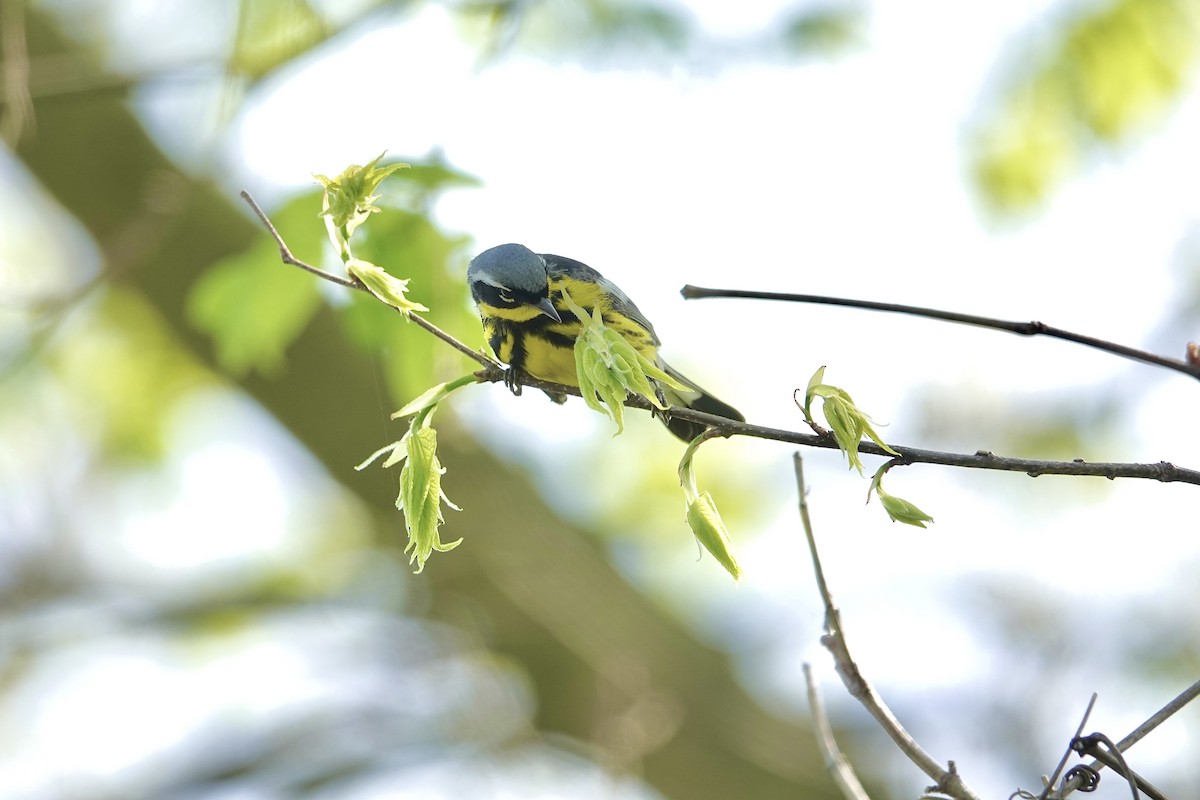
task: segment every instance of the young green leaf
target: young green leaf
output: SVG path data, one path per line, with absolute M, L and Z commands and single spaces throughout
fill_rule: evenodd
M 886 512 L 893 521 L 924 528 L 926 522 L 933 522 L 933 518 L 908 501 L 888 493 L 882 488 L 882 478 L 889 468 L 890 464 L 884 464 L 874 474 L 868 493 L 868 503 L 872 492 L 877 494 Z
M 821 366 L 813 375 L 807 385 L 804 404 L 802 408 L 806 421 L 813 425 L 811 410 L 812 401 L 819 396 L 822 400 L 822 412 L 850 466 L 862 474 L 863 466 L 857 450 L 859 442 L 865 435 L 886 451 L 894 455 L 900 455 L 883 441 L 872 427 L 870 417 L 855 404 L 849 394 L 841 388 L 823 383 L 825 367 Z
M 384 178 L 396 171 L 409 166 L 403 163 L 377 166 L 386 153 L 382 153 L 364 166 L 352 164 L 332 179 L 320 174 L 314 176 L 325 187 L 325 201 L 321 216 L 327 217 L 347 240 L 357 227 L 364 222 L 369 215 L 381 211 L 374 203 L 378 196 L 375 191 Z
M 740 567 L 733 554 L 728 532 L 709 493 L 705 491 L 690 502 L 687 509 L 687 521 L 693 533 L 697 539 L 729 573 L 735 580 L 739 580 L 742 574 Z
M 462 538 L 448 543 L 441 542 L 439 527 L 442 522 L 441 503 L 445 502 L 451 509 L 460 510 L 443 493 L 440 483 L 441 475 L 445 472 L 436 455 L 437 442 L 436 431 L 430 427 L 421 427 L 406 436 L 406 456 L 400 477 L 401 489 L 396 504 L 404 513 L 409 542 L 404 552 L 410 553 L 410 564 L 417 563 L 416 573 L 420 573 L 432 552 L 447 552 L 460 545 Z
M 610 417 L 617 425 L 617 435 L 623 431 L 623 407 L 626 397 L 631 393 L 642 396 L 656 408 L 666 409 L 651 382 L 651 377 L 682 391 L 688 390 L 669 376 L 639 352 L 618 332 L 604 325 L 600 309 L 596 307 L 590 314 L 575 303 L 565 289 L 562 296 L 569 310 L 579 319 L 582 325 L 574 346 L 577 376 L 582 396 L 589 407 Z
M 346 264 L 349 274 L 365 286 L 371 294 L 381 301 L 397 309 L 405 316 L 414 311 L 428 311 L 427 307 L 406 298 L 409 280 L 394 277 L 378 266 L 357 258 L 351 258 Z
M 711 496 L 707 491 L 700 494 L 697 486 L 693 464 L 695 452 L 703 441 L 703 437 L 697 437 L 688 445 L 678 467 L 679 480 L 684 491 L 687 506 L 686 517 L 688 524 L 696 538 L 730 574 L 735 580 L 739 580 L 742 573 L 733 552 L 728 532 Z

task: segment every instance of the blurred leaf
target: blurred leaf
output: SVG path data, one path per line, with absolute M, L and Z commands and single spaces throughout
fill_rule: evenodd
M 239 4 L 238 26 L 229 68 L 236 73 L 256 79 L 305 52 L 327 37 L 329 33 L 324 20 L 307 0 L 242 0 Z
M 449 235 L 433 224 L 426 215 L 402 209 L 386 208 L 359 232 L 363 239 L 356 245 L 355 252 L 410 282 L 410 297 L 431 309 L 427 318 L 467 343 L 480 342 L 482 337 L 478 316 L 471 312 L 465 283 L 466 237 Z M 395 311 L 361 292 L 355 292 L 340 316 L 351 338 L 369 351 L 383 356 L 383 366 L 392 401 L 398 403 L 423 391 L 431 385 L 462 374 L 467 359 L 424 331 L 409 324 Z M 395 182 L 402 183 L 409 173 L 405 170 Z M 461 265 L 461 270 L 450 271 L 451 265 Z
M 1200 39 L 1200 10 L 1195 0 L 1121 0 L 1098 7 L 1088 7 L 1066 25 L 1043 59 L 1026 59 L 1031 65 L 1018 73 L 972 141 L 971 171 L 991 210 L 1004 214 L 1025 211 L 1037 205 L 1090 148 L 1118 145 L 1158 121 L 1180 95 L 1195 62 Z
M 404 183 L 417 186 L 428 192 L 438 192 L 453 188 L 478 187 L 483 184 L 478 177 L 456 169 L 445 162 L 439 153 L 434 153 L 426 163 L 412 163 L 402 176 Z
M 97 434 L 104 453 L 121 458 L 158 459 L 163 454 L 165 424 L 178 399 L 212 378 L 165 332 L 163 322 L 138 294 L 110 287 L 78 327 L 71 325 L 66 336 L 57 343 L 48 360 L 77 399 L 82 420 L 79 427 Z
M 264 232 L 248 250 L 210 266 L 192 288 L 188 300 L 187 313 L 192 324 L 213 338 L 219 363 L 233 374 L 241 375 L 254 370 L 266 375 L 277 373 L 282 367 L 286 348 L 303 329 L 319 306 L 320 300 L 316 278 L 296 268 L 281 263 L 277 246 Z M 314 214 L 319 202 L 312 193 L 295 199 L 270 216 L 297 257 L 315 260 L 324 245 L 326 231 Z
M 806 8 L 796 13 L 783 23 L 783 36 L 785 44 L 790 51 L 800 54 L 834 55 L 848 50 L 861 42 L 865 15 L 864 9 L 854 6 Z
M 522 44 L 547 52 L 610 56 L 617 52 L 631 52 L 643 56 L 652 51 L 679 51 L 692 37 L 692 26 L 688 15 L 679 8 L 634 0 L 586 0 L 582 2 L 542 2 L 532 3 L 500 1 L 470 3 L 465 8 L 469 13 L 486 20 L 491 41 L 490 51 L 500 51 L 519 38 Z

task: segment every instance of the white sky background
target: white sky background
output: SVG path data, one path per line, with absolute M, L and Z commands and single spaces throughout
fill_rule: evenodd
M 1200 104 L 1190 97 L 1163 126 L 1119 156 L 1093 163 L 1061 187 L 1042 216 L 1000 229 L 984 224 L 964 176 L 963 135 L 988 84 L 1052 2 L 968 3 L 928 0 L 872 5 L 864 47 L 832 61 L 733 63 L 714 69 L 595 69 L 512 54 L 484 68 L 445 12 L 430 5 L 276 77 L 248 104 L 221 153 L 230 185 L 269 199 L 381 152 L 417 157 L 439 147 L 451 164 L 483 179 L 483 188 L 452 192 L 438 205 L 439 220 L 485 247 L 510 240 L 580 259 L 617 281 L 656 324 L 669 360 L 761 424 L 799 428 L 790 393 L 820 364 L 886 427 L 885 438 L 920 446 L 904 426 L 913 391 L 941 385 L 972 414 L 1022 413 L 1018 399 L 1086 389 L 1112 378 L 1143 381 L 1153 373 L 1071 345 L 847 310 L 729 301 L 682 301 L 677 292 L 684 283 L 807 292 L 910 303 L 1049 324 L 1135 345 L 1144 343 L 1177 290 L 1171 262 L 1182 237 L 1200 216 Z M 1063 490 L 1064 478 L 960 476 L 947 469 L 918 467 L 894 478 L 893 490 L 925 507 L 938 521 L 927 533 L 891 525 L 877 506 L 861 507 L 867 484 L 815 455 L 810 495 L 818 525 L 827 525 L 823 556 L 864 666 L 891 685 L 986 690 L 996 668 L 953 598 L 963 574 L 1003 575 L 1108 608 L 1152 590 L 1197 563 L 1194 488 L 1125 480 L 1094 494 Z M 735 589 L 684 542 L 670 579 L 705 588 L 720 625 L 738 624 L 744 638 L 776 643 L 770 653 L 745 665 L 764 697 L 798 697 L 800 656 L 826 663 L 815 647 L 820 614 L 788 502 L 778 524 L 740 550 L 748 578 Z M 1199 438 L 1182 409 L 1195 409 L 1195 386 L 1184 377 L 1154 378 L 1139 416 L 1128 421 L 1127 451 L 1105 454 L 1113 461 L 1170 461 L 1194 468 Z M 1065 713 L 1078 714 L 1093 687 L 1102 691 L 1096 727 L 1119 736 L 1159 704 L 1081 666 L 1081 681 L 1041 720 L 1047 742 L 1066 741 Z M 548 414 L 545 402 L 491 402 L 491 394 L 475 405 L 479 417 L 559 439 L 580 425 L 598 425 L 578 403 Z M 140 105 L 165 145 L 192 156 L 210 146 L 194 116 L 212 109 L 180 108 L 149 91 Z M 768 26 L 782 2 L 689 3 L 710 37 L 733 37 Z M 791 470 L 787 446 L 730 443 L 720 452 Z M 920 732 L 969 774 L 970 754 L 956 745 L 955 719 Z M 544 474 L 558 470 L 554 455 L 533 442 L 524 454 Z M 971 782 L 996 797 L 1011 791 L 1011 774 Z M 1089 553 L 1087 581 L 1063 579 L 1082 549 Z M 949 644 L 937 658 L 913 657 L 914 642 Z M 148 3 L 129 6 L 143 24 L 160 11 Z M 1165 734 L 1158 743 L 1163 764 L 1179 757 Z M 905 772 L 899 780 L 916 788 L 920 777 Z M 749 339 L 770 344 L 746 352 Z M 839 694 L 830 674 L 826 695 Z

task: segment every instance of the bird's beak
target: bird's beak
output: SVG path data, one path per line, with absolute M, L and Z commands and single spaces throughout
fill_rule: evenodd
M 562 321 L 560 316 L 549 297 L 543 299 L 534 306 L 544 315 L 549 317 L 555 321 L 561 323 Z

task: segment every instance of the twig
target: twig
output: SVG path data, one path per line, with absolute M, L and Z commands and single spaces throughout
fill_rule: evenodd
M 1067 763 L 1074 751 L 1072 746 L 1068 746 L 1054 772 L 1046 782 L 1042 793 L 1036 800 L 1047 800 L 1049 793 L 1053 788 Z M 1093 709 L 1097 699 L 1097 693 L 1093 692 L 1075 733 L 1071 740 L 1071 744 L 1080 737 Z
M 837 669 L 849 693 L 861 702 L 901 750 L 919 769 L 936 782 L 934 789 L 943 794 L 962 800 L 979 800 L 958 775 L 954 761 L 949 761 L 945 768 L 922 748 L 903 727 L 862 673 L 849 651 L 839 613 L 825 580 L 808 511 L 801 456 L 797 452 L 793 458 L 799 498 L 799 510 L 825 612 L 825 632 L 820 641 L 832 654 Z
M 746 290 L 716 289 L 686 285 L 680 290 L 684 299 L 723 298 L 762 299 L 842 306 L 898 313 L 1005 331 L 1024 336 L 1042 335 L 1073 342 L 1129 359 L 1173 370 L 1200 380 L 1200 365 L 1161 356 L 1138 349 L 1053 327 L 1038 321 L 1025 322 L 1009 321 L 960 313 L 900 304 L 856 300 L 815 295 Z
M 253 210 L 278 245 L 282 262 L 305 270 L 323 279 L 348 288 L 369 292 L 365 286 L 353 278 L 343 277 L 323 270 L 295 257 L 281 235 L 266 214 L 247 191 L 239 193 Z M 484 354 L 472 348 L 417 314 L 409 312 L 405 316 L 421 327 L 485 367 L 503 370 L 503 365 Z
M 1123 753 L 1147 735 L 1162 723 L 1200 695 L 1200 680 L 1197 680 L 1157 711 L 1125 737 L 1116 744 L 1115 749 Z M 1079 787 L 1079 782 L 1067 780 L 1059 796 L 1064 798 Z M 1100 760 L 1095 760 L 1089 766 L 1095 771 L 1105 766 Z
M 831 725 L 813 675 L 811 665 L 806 662 L 803 667 L 810 709 L 817 743 L 825 761 L 825 766 L 844 797 L 848 800 L 870 800 L 868 796 L 847 758 L 841 752 L 834 737 Z

